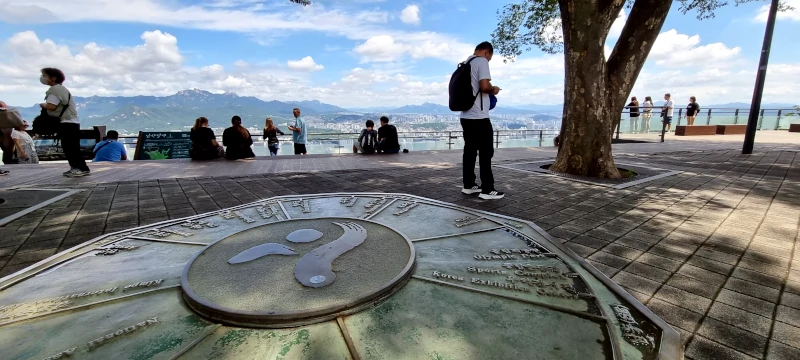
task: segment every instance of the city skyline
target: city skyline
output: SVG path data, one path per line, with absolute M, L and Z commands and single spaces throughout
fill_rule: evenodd
M 495 11 L 506 2 L 454 1 L 391 2 L 378 0 L 340 1 L 317 1 L 307 8 L 284 1 L 233 0 L 160 2 L 144 0 L 134 2 L 86 0 L 74 5 L 31 0 L 24 5 L 9 5 L 0 18 L 0 40 L 8 56 L 0 60 L 0 99 L 13 104 L 30 104 L 40 100 L 45 89 L 38 82 L 38 69 L 45 66 L 61 67 L 67 74 L 67 85 L 76 96 L 99 96 L 170 95 L 184 89 L 198 88 L 218 93 L 227 91 L 264 100 L 296 101 L 316 100 L 346 108 L 389 107 L 426 103 L 446 104 L 448 78 L 456 63 L 470 54 L 475 43 L 489 39 L 496 22 Z M 764 1 L 722 8 L 715 19 L 699 21 L 692 14 L 682 15 L 675 4 L 632 93 L 641 99 L 648 95 L 658 100 L 668 91 L 679 104 L 693 94 L 701 104 L 750 101 L 764 27 Z M 563 55 L 548 55 L 535 50 L 525 53 L 514 63 L 504 63 L 499 55 L 491 62 L 493 82 L 504 89 L 499 98 L 501 107 L 531 104 L 558 104 L 563 102 Z M 800 50 L 793 46 L 791 35 L 800 31 L 800 0 L 788 0 L 796 9 L 779 15 L 764 98 L 765 103 L 798 103 L 791 90 L 800 80 Z M 607 47 L 613 47 L 626 19 L 624 10 L 608 37 Z

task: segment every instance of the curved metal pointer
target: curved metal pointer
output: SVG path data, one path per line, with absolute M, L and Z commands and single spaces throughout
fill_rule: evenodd
M 335 281 L 336 276 L 332 269 L 332 262 L 343 254 L 363 243 L 367 236 L 366 229 L 360 225 L 352 222 L 345 223 L 334 223 L 344 229 L 344 234 L 336 240 L 315 249 L 305 255 L 296 263 L 294 273 L 297 280 L 306 287 L 320 288 L 329 285 Z
M 238 254 L 229 260 L 228 261 L 229 264 L 237 264 L 252 261 L 267 255 L 271 255 L 275 254 L 280 255 L 297 255 L 292 249 L 284 245 L 273 243 L 268 243 L 260 245 L 248 249 Z

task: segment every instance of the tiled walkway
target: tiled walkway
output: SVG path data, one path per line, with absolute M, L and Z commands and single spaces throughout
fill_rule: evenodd
M 4 276 L 100 234 L 237 205 L 277 195 L 356 191 L 408 193 L 531 220 L 559 239 L 630 292 L 683 334 L 688 359 L 800 359 L 800 249 L 797 245 L 800 216 L 800 153 L 795 149 L 760 150 L 750 157 L 733 150 L 657 153 L 628 151 L 617 160 L 685 171 L 681 174 L 619 191 L 551 177 L 498 168 L 494 169 L 498 185 L 509 194 L 505 200 L 483 201 L 460 194 L 460 172 L 457 153 L 441 153 L 429 159 L 372 167 L 247 175 L 137 180 L 76 184 L 86 191 L 54 204 L 0 228 L 0 276 Z M 546 149 L 499 153 L 501 160 L 545 158 L 554 153 Z

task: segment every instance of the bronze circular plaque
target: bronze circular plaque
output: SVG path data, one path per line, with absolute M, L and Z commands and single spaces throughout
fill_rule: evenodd
M 411 241 L 404 235 L 384 225 L 370 221 L 347 218 L 318 218 L 275 222 L 246 230 L 224 238 L 208 246 L 188 263 L 182 274 L 181 285 L 185 299 L 195 311 L 208 318 L 231 324 L 259 327 L 286 327 L 328 320 L 343 313 L 352 313 L 383 299 L 401 287 L 410 276 L 415 261 L 415 252 Z

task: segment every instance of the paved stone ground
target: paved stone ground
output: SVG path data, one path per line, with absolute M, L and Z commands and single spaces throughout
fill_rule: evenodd
M 483 201 L 460 194 L 460 169 L 456 163 L 449 166 L 343 170 L 309 173 L 295 173 L 137 181 L 76 185 L 86 191 L 58 202 L 0 228 L 0 276 L 8 275 L 44 258 L 105 233 L 220 209 L 278 195 L 355 191 L 407 193 L 532 220 L 621 285 L 682 333 L 688 359 L 800 359 L 800 246 L 796 246 L 800 216 L 800 154 L 795 150 L 762 150 L 748 157 L 731 150 L 625 155 L 618 160 L 686 171 L 679 175 L 621 190 L 605 188 L 500 168 L 494 169 L 498 185 L 509 194 L 505 200 Z

